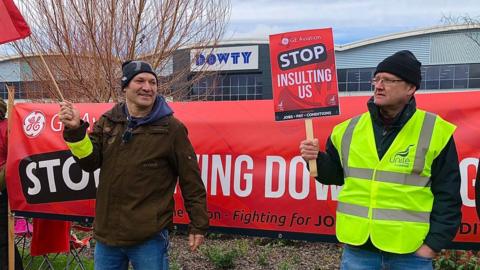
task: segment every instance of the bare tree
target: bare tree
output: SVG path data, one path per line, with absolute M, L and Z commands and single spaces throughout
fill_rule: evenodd
M 466 14 L 464 15 L 457 16 L 449 15 L 443 15 L 441 20 L 444 24 L 449 25 L 465 25 L 469 28 L 473 29 L 477 29 L 480 28 L 480 16 L 476 17 L 471 16 L 471 15 Z M 467 31 L 469 32 L 465 32 L 465 35 L 479 46 L 480 46 L 480 31 Z
M 141 59 L 149 61 L 161 77 L 160 92 L 176 100 L 185 98 L 193 82 L 203 75 L 200 71 L 192 77 L 189 63 L 185 63 L 182 68 L 176 68 L 173 73 L 172 58 L 183 49 L 195 47 L 202 48 L 215 45 L 223 34 L 225 25 L 230 13 L 230 1 L 220 0 L 34 0 L 18 0 L 20 8 L 32 30 L 32 37 L 14 44 L 17 53 L 21 54 L 30 66 L 33 74 L 28 74 L 37 83 L 35 87 L 44 88 L 51 98 L 58 98 L 44 67 L 36 55 L 40 52 L 45 58 L 54 75 L 65 98 L 75 101 L 104 102 L 118 100 L 120 92 L 121 61 Z

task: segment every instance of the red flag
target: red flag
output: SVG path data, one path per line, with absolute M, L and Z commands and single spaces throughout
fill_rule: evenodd
M 58 220 L 50 220 L 46 219 L 34 218 L 33 221 L 33 234 L 30 247 L 30 255 L 34 256 L 38 256 L 43 255 L 50 253 L 61 253 L 68 252 L 70 247 L 70 234 L 71 222 Z
M 30 29 L 28 25 L 17 8 L 12 0 L 0 0 L 0 44 L 24 38 L 31 34 Z

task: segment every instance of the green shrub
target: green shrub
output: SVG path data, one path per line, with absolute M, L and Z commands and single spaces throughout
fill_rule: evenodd
M 296 267 L 295 266 L 300 262 L 297 256 L 289 256 L 280 262 L 277 269 L 282 270 L 296 269 Z
M 170 253 L 169 251 L 169 269 L 172 270 L 181 270 L 182 268 L 179 262 L 178 261 L 178 254 L 173 248 Z
M 279 270 L 288 270 L 293 269 L 291 265 L 288 260 L 285 260 L 281 262 L 280 263 L 278 267 Z
M 434 268 L 444 270 L 480 270 L 480 265 L 479 260 L 480 252 L 467 251 L 463 250 L 444 250 L 438 254 L 434 261 Z
M 226 236 L 224 234 L 218 233 L 208 233 L 207 238 L 210 239 L 222 239 Z
M 209 246 L 202 249 L 201 250 L 204 255 L 214 264 L 216 268 L 223 269 L 230 269 L 234 267 L 234 262 L 237 257 L 239 257 L 239 251 L 236 249 L 225 249 L 221 247 L 213 246 Z
M 172 270 L 181 270 L 182 268 L 180 264 L 176 261 L 172 261 L 174 262 L 169 262 L 169 269 Z
M 267 266 L 269 262 L 268 263 L 268 259 L 270 255 L 270 247 L 267 246 L 259 253 L 257 263 L 262 266 Z
M 239 239 L 235 241 L 236 250 L 237 250 L 239 254 L 237 255 L 242 256 L 246 255 L 249 249 L 249 243 L 248 239 Z

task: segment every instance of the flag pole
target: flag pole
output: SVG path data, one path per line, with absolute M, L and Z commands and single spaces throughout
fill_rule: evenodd
M 15 263 L 14 232 L 14 216 L 11 211 L 10 207 L 10 203 L 8 201 L 8 242 L 9 270 L 15 270 Z M 7 138 L 9 137 L 9 133 L 11 129 L 11 117 L 13 109 L 14 99 L 14 95 L 15 89 L 10 88 L 7 84 L 5 84 L 7 88 L 8 96 L 8 102 L 7 106 L 8 116 L 8 121 Z M 6 166 L 5 164 L 5 180 L 6 178 Z
M 305 120 L 306 136 L 308 140 L 312 140 L 314 139 L 313 124 L 312 119 L 310 118 L 306 119 Z M 318 175 L 317 171 L 317 167 L 316 160 L 308 160 L 309 164 L 310 176 L 315 177 Z
M 31 35 L 30 38 L 35 47 L 38 52 L 38 56 L 39 56 L 49 75 L 54 84 L 55 89 L 58 95 L 60 96 L 62 102 L 63 101 L 65 100 L 54 77 L 42 54 L 40 50 L 37 42 L 35 38 Z

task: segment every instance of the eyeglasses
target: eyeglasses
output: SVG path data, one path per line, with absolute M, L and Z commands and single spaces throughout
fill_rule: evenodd
M 371 79 L 371 83 L 374 87 L 377 83 L 379 83 L 385 86 L 393 85 L 395 83 L 405 81 L 401 79 L 395 79 L 377 78 L 373 78 Z

